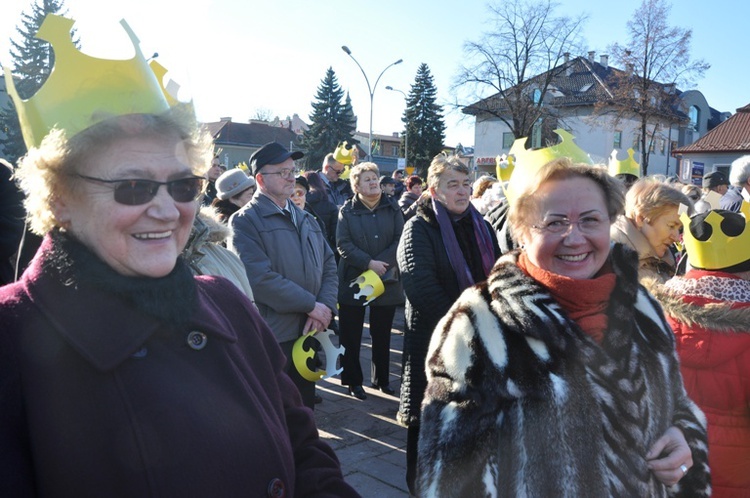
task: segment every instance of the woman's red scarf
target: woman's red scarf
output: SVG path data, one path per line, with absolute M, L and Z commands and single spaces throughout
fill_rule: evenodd
M 549 291 L 552 296 L 563 308 L 585 333 L 601 345 L 608 322 L 606 312 L 610 297 L 616 282 L 616 278 L 608 262 L 593 279 L 575 279 L 549 272 L 538 267 L 529 261 L 525 253 L 520 254 L 517 265 L 526 273 Z

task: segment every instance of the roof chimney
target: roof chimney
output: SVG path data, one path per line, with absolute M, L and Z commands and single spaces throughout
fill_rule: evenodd
M 567 63 L 570 61 L 570 52 L 566 52 L 562 55 L 564 55 L 564 62 Z
M 604 68 L 608 68 L 608 55 L 604 55 L 604 54 L 600 56 L 600 63 Z
M 588 58 L 589 62 L 593 63 L 594 61 L 595 56 L 596 52 L 594 51 L 589 51 L 588 54 Z

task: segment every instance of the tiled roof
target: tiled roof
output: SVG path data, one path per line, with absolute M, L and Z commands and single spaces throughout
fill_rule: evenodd
M 592 106 L 599 102 L 607 101 L 612 98 L 612 91 L 625 74 L 622 70 L 590 60 L 584 57 L 577 57 L 553 69 L 532 78 L 526 82 L 527 88 L 534 88 L 534 82 L 539 81 L 539 85 L 543 85 L 545 80 L 552 70 L 557 73 L 552 78 L 547 91 L 550 104 L 554 107 L 577 106 Z M 463 109 L 463 113 L 476 115 L 487 109 L 501 110 L 502 103 L 498 93 L 468 106 Z M 684 113 L 676 109 L 672 109 L 668 112 L 676 114 L 681 118 L 686 118 Z
M 216 145 L 231 145 L 251 147 L 259 147 L 269 142 L 275 141 L 289 148 L 291 142 L 298 143 L 298 136 L 293 132 L 285 128 L 270 126 L 266 124 L 256 123 L 238 123 L 226 120 L 204 124 L 213 136 Z
M 750 152 L 750 104 L 738 109 L 734 115 L 714 128 L 694 143 L 675 149 L 673 153 L 725 152 Z

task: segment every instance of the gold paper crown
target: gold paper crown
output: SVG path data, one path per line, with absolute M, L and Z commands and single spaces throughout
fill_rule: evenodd
M 619 174 L 629 174 L 640 178 L 640 165 L 635 161 L 634 157 L 635 151 L 631 148 L 627 149 L 628 157 L 627 159 L 620 161 L 617 158 L 617 150 L 613 150 L 610 156 L 608 167 L 609 174 L 614 177 Z
M 502 156 L 500 155 L 496 156 L 496 176 L 500 181 L 505 182 L 509 180 L 511 176 L 515 166 L 513 157 L 503 154 Z
M 342 367 L 337 367 L 337 358 L 345 352 L 345 346 L 334 346 L 331 337 L 334 331 L 330 330 L 319 332 L 314 330 L 296 340 L 293 346 L 292 355 L 293 362 L 300 375 L 308 381 L 313 382 L 339 374 L 343 371 Z M 311 370 L 308 365 L 308 360 L 314 357 L 316 352 L 316 348 L 304 348 L 306 341 L 310 337 L 314 338 L 321 346 L 325 353 L 326 363 L 326 370 Z
M 349 288 L 353 287 L 359 290 L 353 296 L 356 301 L 363 297 L 365 298 L 361 305 L 365 306 L 370 304 L 373 300 L 382 295 L 385 289 L 383 282 L 377 274 L 372 270 L 367 270 L 351 281 Z
M 683 242 L 687 252 L 691 266 L 702 269 L 717 270 L 733 267 L 750 259 L 748 251 L 750 247 L 750 229 L 748 229 L 747 221 L 750 217 L 750 204 L 743 200 L 740 213 L 744 216 L 746 222 L 742 233 L 736 236 L 730 236 L 722 230 L 723 215 L 713 210 L 706 215 L 704 221 L 711 226 L 711 235 L 709 239 L 704 241 L 696 239 L 690 228 L 691 220 L 687 213 L 687 209 L 681 209 L 680 218 L 684 226 L 683 237 Z
M 356 150 L 356 146 L 349 146 L 347 141 L 339 143 L 333 154 L 334 154 L 334 159 L 341 164 L 348 165 L 352 164 Z
M 21 99 L 16 90 L 10 69 L 4 69 L 7 88 L 17 110 L 24 140 L 28 148 L 37 147 L 53 127 L 63 130 L 68 138 L 103 120 L 120 115 L 140 113 L 159 114 L 169 110 L 168 92 L 164 91 L 161 83 L 141 52 L 138 39 L 123 19 L 120 23 L 130 38 L 136 55 L 130 60 L 110 60 L 91 57 L 80 52 L 73 44 L 70 33 L 75 21 L 49 13 L 37 33 L 36 37 L 51 43 L 55 53 L 55 64 L 46 82 L 35 95 L 26 100 Z M 167 71 L 156 63 L 155 71 Z
M 542 149 L 526 149 L 524 145 L 526 137 L 515 140 L 508 154 L 513 157 L 514 168 L 510 176 L 506 192 L 506 196 L 511 203 L 515 197 L 515 193 L 520 191 L 525 183 L 533 177 L 544 165 L 553 160 L 564 157 L 570 158 L 573 163 L 594 164 L 588 154 L 575 144 L 573 135 L 562 129 L 553 130 L 562 139 L 558 144 Z

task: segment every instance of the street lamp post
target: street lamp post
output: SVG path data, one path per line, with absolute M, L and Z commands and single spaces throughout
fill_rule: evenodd
M 404 149 L 405 167 L 408 166 L 408 121 L 405 125 L 405 134 L 404 139 L 405 137 Z M 405 101 L 409 101 L 407 96 L 406 93 L 401 90 L 393 88 L 392 86 L 385 86 L 386 90 L 394 91 L 401 93 L 404 97 Z
M 370 116 L 369 125 L 368 148 L 368 152 L 369 160 L 372 161 L 372 133 L 373 111 L 374 94 L 378 83 L 380 79 L 387 69 L 395 65 L 399 64 L 404 61 L 400 59 L 390 64 L 383 69 L 376 80 L 374 85 L 372 87 L 364 70 L 358 61 L 352 54 L 350 49 L 346 46 L 341 46 L 342 50 L 356 63 L 365 78 L 368 88 L 370 99 Z

